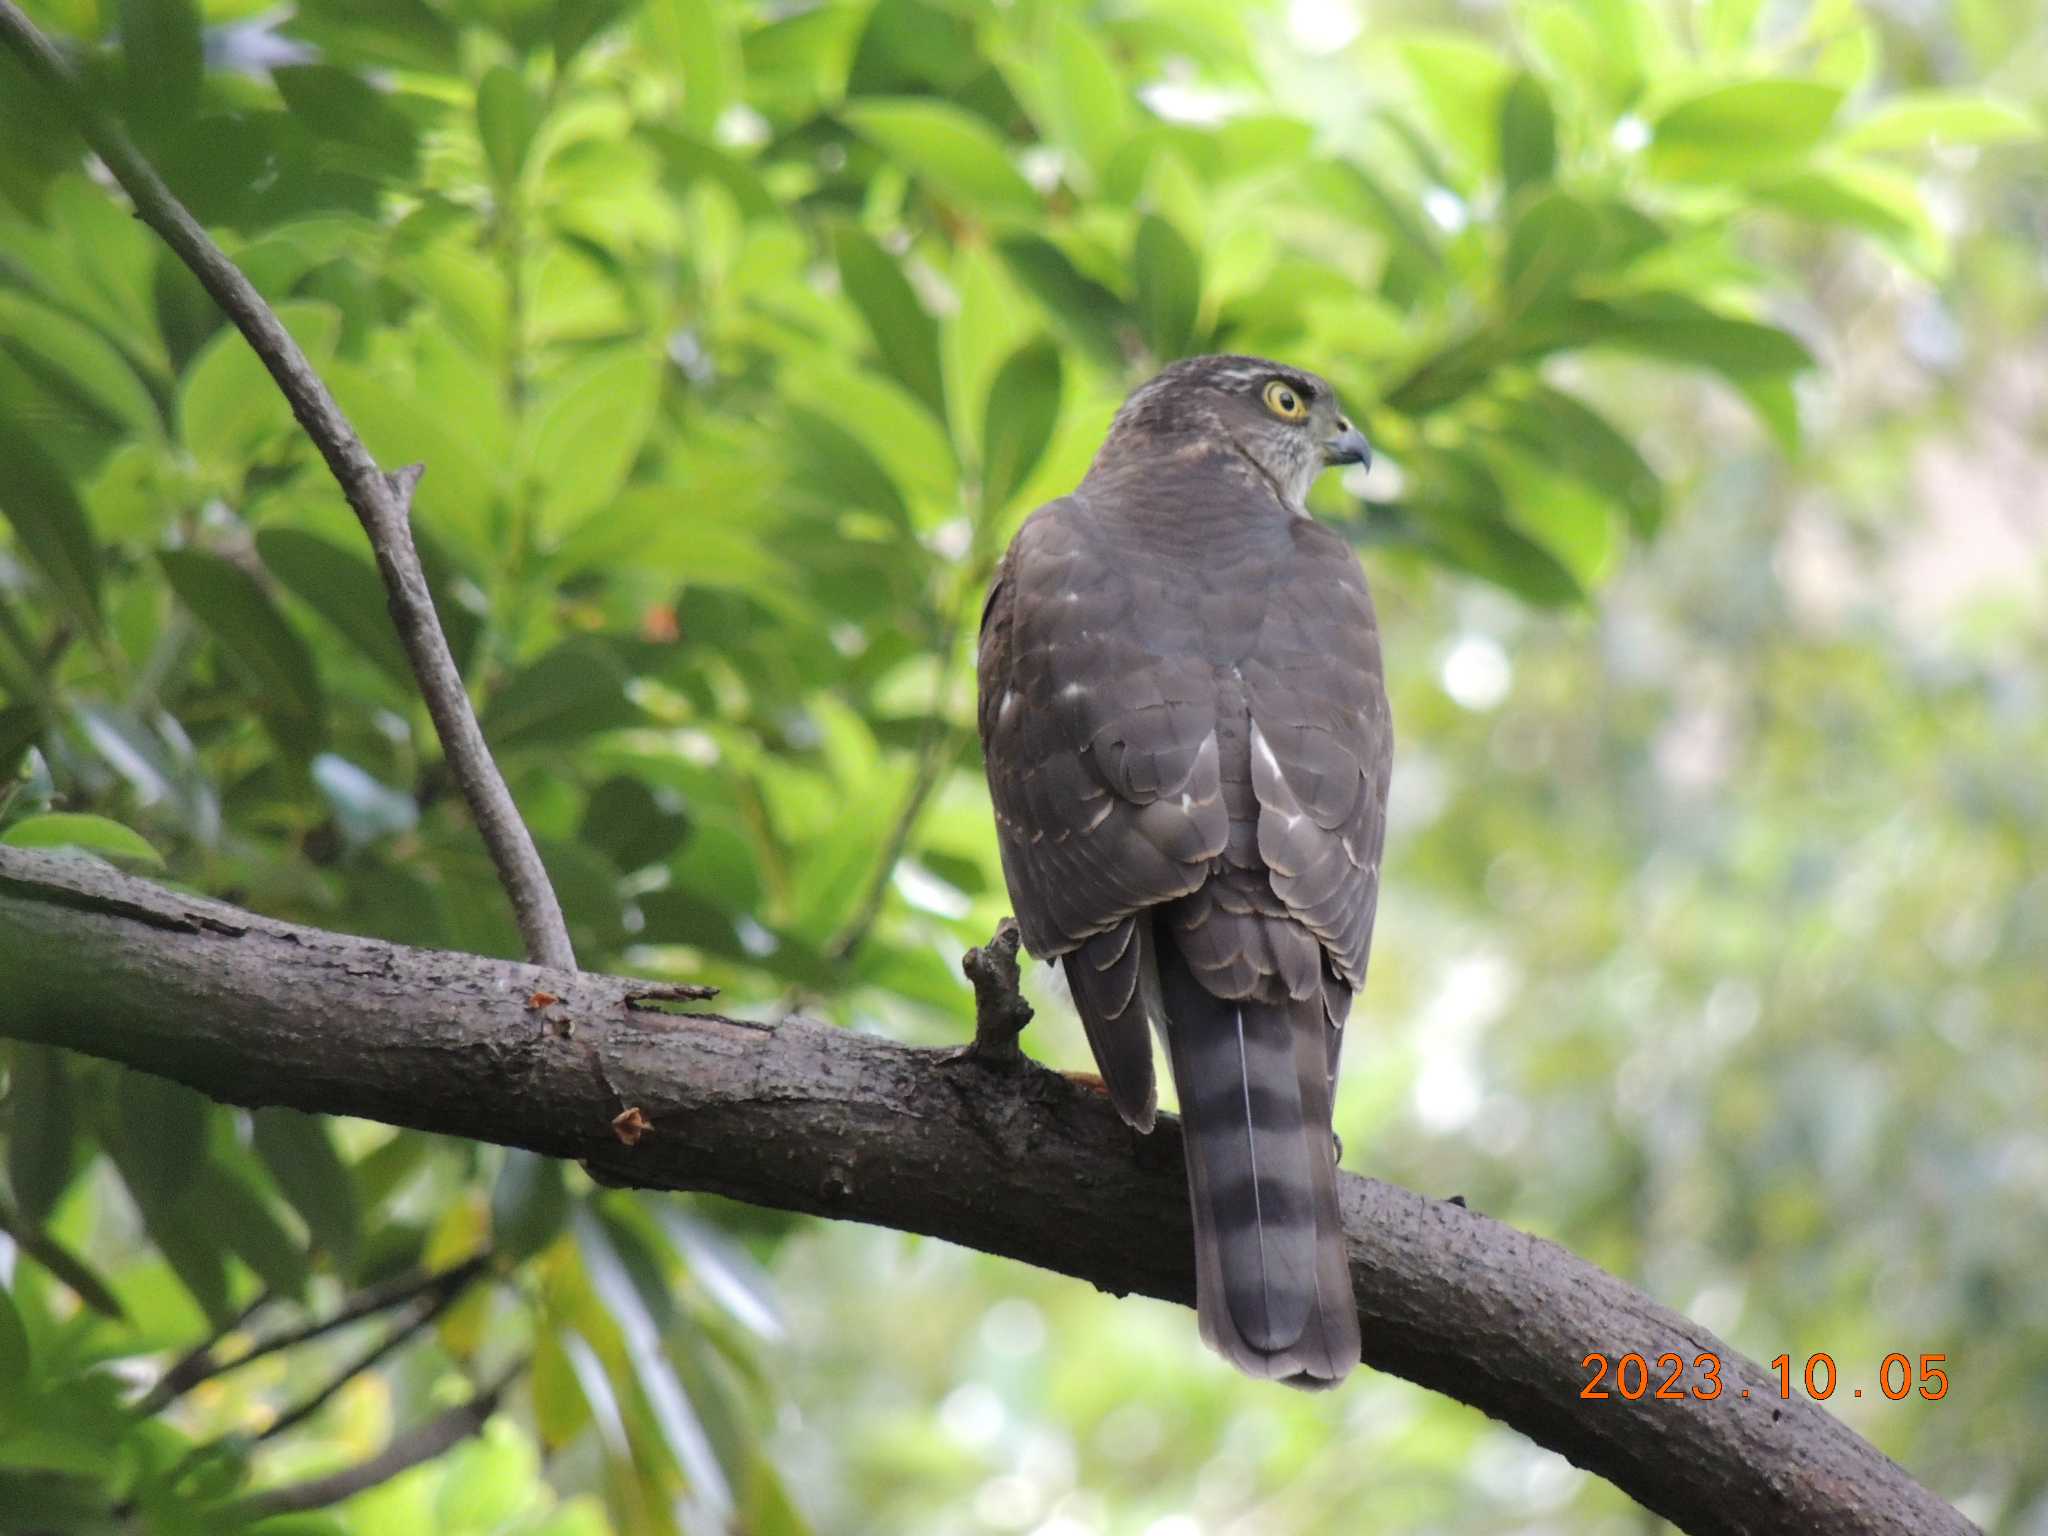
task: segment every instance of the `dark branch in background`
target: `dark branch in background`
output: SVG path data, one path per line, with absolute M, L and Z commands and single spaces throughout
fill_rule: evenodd
M 477 1272 L 473 1270 L 451 1283 L 443 1283 L 425 1293 L 423 1301 L 415 1307 L 410 1317 L 392 1327 L 383 1337 L 341 1366 L 330 1379 L 306 1398 L 283 1412 L 256 1437 L 265 1441 L 287 1432 L 313 1415 L 354 1378 L 370 1370 L 433 1323 L 457 1300 Z
M 508 896 L 528 954 L 535 962 L 573 970 L 574 956 L 557 898 L 520 814 L 491 755 L 435 612 L 409 526 L 412 494 L 424 469 L 416 465 L 389 474 L 381 470 L 304 354 L 256 289 L 181 205 L 115 119 L 92 100 L 69 63 L 12 0 L 0 0 L 0 39 L 73 120 L 141 217 L 188 267 L 246 338 L 287 399 L 297 419 L 323 457 L 367 534 L 386 588 L 391 614 L 440 740 Z
M 150 1391 L 137 1401 L 135 1410 L 139 1416 L 151 1416 L 195 1385 L 227 1368 L 218 1363 L 216 1352 L 227 1337 L 244 1327 L 255 1315 L 275 1300 L 275 1294 L 266 1288 L 255 1296 L 236 1316 L 173 1363 Z M 254 1356 L 245 1356 L 234 1363 L 239 1364 Z
M 0 848 L 0 1036 L 56 1044 L 173 1077 L 224 1101 L 351 1115 L 581 1160 L 605 1183 L 713 1192 L 756 1204 L 919 1232 L 1082 1278 L 1109 1292 L 1192 1300 L 1191 1239 L 1178 1122 L 1165 1115 L 1152 1137 L 1134 1137 L 1102 1095 L 1023 1059 L 999 1066 L 794 1019 L 770 1026 L 707 1014 L 635 1011 L 647 984 L 379 943 L 277 922 L 134 879 L 94 862 Z M 1975 1528 L 1812 1401 L 1780 1398 L 1777 1378 L 1693 1323 L 1550 1243 L 1449 1203 L 1345 1174 L 1340 1188 L 1367 1363 L 1479 1408 L 1618 1486 L 1689 1533 L 1823 1530 L 1913 1536 Z M 1662 1356 L 1717 1356 L 1722 1391 L 1716 1400 L 1582 1400 L 1584 1354 Z M 646 1126 L 627 1147 L 614 1131 L 613 1084 Z M 1001 967 L 981 999 L 984 1021 L 1005 1016 Z M 542 990 L 553 998 L 544 1020 L 530 1002 Z
M 295 1347 L 377 1313 L 407 1303 L 429 1293 L 452 1295 L 459 1293 L 491 1260 L 487 1253 L 431 1274 L 407 1273 L 365 1288 L 346 1299 L 332 1316 L 304 1323 L 263 1337 L 232 1358 L 221 1359 L 217 1350 L 225 1333 L 239 1329 L 255 1305 L 228 1329 L 177 1361 L 135 1407 L 145 1417 L 156 1412 L 201 1383 L 275 1353 Z
M 495 1411 L 505 1391 L 527 1367 L 523 1358 L 506 1369 L 471 1401 L 397 1435 L 377 1456 L 323 1477 L 262 1491 L 234 1502 L 221 1515 L 223 1526 L 234 1526 L 273 1516 L 303 1512 L 331 1506 L 437 1457 L 481 1429 Z

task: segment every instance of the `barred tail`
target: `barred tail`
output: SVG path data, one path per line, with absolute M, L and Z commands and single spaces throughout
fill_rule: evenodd
M 1198 1316 L 1204 1340 L 1247 1374 L 1309 1388 L 1334 1386 L 1358 1362 L 1360 1341 L 1337 1201 L 1325 1006 L 1322 996 L 1276 1002 L 1219 998 L 1201 986 L 1163 924 L 1156 944 L 1169 1049 L 1183 1116 L 1195 1241 Z

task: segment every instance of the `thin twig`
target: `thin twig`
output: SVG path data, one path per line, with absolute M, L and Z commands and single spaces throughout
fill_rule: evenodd
M 490 1385 L 469 1402 L 426 1421 L 397 1436 L 377 1456 L 318 1478 L 261 1491 L 234 1502 L 223 1514 L 225 1523 L 239 1524 L 277 1515 L 297 1513 L 331 1506 L 435 1458 L 480 1430 L 494 1413 L 504 1393 L 530 1363 L 523 1358 L 505 1369 Z
M 11 0 L 0 0 L 0 39 L 72 117 L 89 145 L 129 196 L 139 217 L 160 235 L 246 337 L 319 451 L 366 531 L 386 588 L 390 610 L 441 743 L 510 900 L 530 961 L 573 971 L 574 953 L 552 884 L 488 748 L 433 606 L 409 525 L 412 494 L 424 469 L 416 465 L 388 474 L 381 470 L 302 351 L 256 289 L 179 202 L 115 120 L 83 91 L 72 65 Z
M 255 1437 L 258 1441 L 272 1439 L 290 1430 L 316 1413 L 348 1383 L 376 1366 L 427 1328 L 449 1308 L 466 1287 L 454 1286 L 435 1293 L 407 1319 L 394 1327 L 381 1339 L 343 1365 L 331 1378 L 307 1397 L 283 1412 Z
M 263 1338 L 232 1359 L 220 1360 L 213 1352 L 221 1337 L 217 1336 L 176 1363 L 137 1405 L 137 1413 L 146 1416 L 157 1412 L 196 1385 L 264 1357 L 293 1348 L 375 1314 L 406 1303 L 430 1292 L 460 1292 L 490 1261 L 489 1253 L 481 1253 L 455 1266 L 425 1275 L 410 1273 L 369 1286 L 351 1296 L 329 1317 L 301 1324 Z
M 137 1402 L 137 1412 L 143 1416 L 152 1415 L 194 1385 L 226 1368 L 218 1365 L 215 1352 L 226 1337 L 244 1326 L 255 1314 L 274 1299 L 274 1293 L 266 1288 L 231 1320 L 174 1362 L 145 1397 Z

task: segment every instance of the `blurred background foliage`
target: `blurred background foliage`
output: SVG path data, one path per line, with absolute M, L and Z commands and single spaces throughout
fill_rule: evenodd
M 2048 167 L 2039 146 L 2048 36 L 2039 0 L 1517 0 L 1505 5 L 924 0 L 708 5 L 685 0 L 29 0 L 186 199 L 279 308 L 384 463 L 426 462 L 416 517 L 443 617 L 590 966 L 717 982 L 737 1009 L 806 1011 L 923 1042 L 959 1040 L 971 1012 L 956 957 L 1006 910 L 971 732 L 970 637 L 989 564 L 1026 511 L 1075 482 L 1123 391 L 1163 358 L 1221 348 L 1290 357 L 1335 379 L 1383 460 L 1318 488 L 1315 510 L 1358 540 L 1379 594 L 1401 742 L 1381 939 L 1338 1114 L 1350 1164 L 1555 1237 L 1766 1358 L 1828 1351 L 1844 1378 L 1830 1407 L 1995 1532 L 2048 1531 L 2047 1117 L 2047 761 Z M 502 1412 L 445 1457 L 275 1533 L 1007 1532 L 1640 1531 L 1656 1526 L 1619 1495 L 1466 1409 L 1371 1374 L 1318 1399 L 1243 1382 L 1198 1347 L 1188 1315 L 900 1235 L 595 1189 L 576 1169 L 369 1124 L 235 1112 L 106 1064 L 15 1046 L 6 1061 L 0 1311 L 0 1507 L 8 1530 L 231 1529 L 259 1491 L 337 1469 L 509 1375 Z M 244 344 L 97 176 L 51 106 L 0 58 L 0 842 L 83 848 L 285 918 L 508 956 L 517 939 L 410 684 L 357 526 Z M 1949 1396 L 1893 1404 L 1869 1388 L 1889 1351 L 1949 1355 Z M 1026 1045 L 1063 1066 L 1087 1059 L 1071 1015 L 1051 1000 Z

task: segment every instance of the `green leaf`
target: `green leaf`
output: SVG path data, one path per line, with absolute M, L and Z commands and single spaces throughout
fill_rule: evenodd
M 76 1123 L 69 1079 L 63 1056 L 55 1047 L 22 1043 L 14 1047 L 8 1099 L 7 1155 L 9 1180 L 21 1217 L 30 1228 L 41 1228 L 74 1176 L 77 1144 Z
M 1503 93 L 1500 117 L 1500 159 L 1504 189 L 1510 198 L 1526 186 L 1549 181 L 1554 171 L 1557 150 L 1555 118 L 1547 91 L 1535 76 L 1524 71 L 1514 78 Z
M 1774 326 L 1723 315 L 1678 294 L 1646 294 L 1616 302 L 1612 307 L 1614 326 L 1602 339 L 1611 345 L 1700 364 L 1735 378 L 1799 372 L 1814 366 L 1812 357 L 1796 339 Z
M 1187 354 L 1193 343 L 1201 296 L 1200 266 L 1194 251 L 1172 225 L 1156 214 L 1146 214 L 1139 223 L 1133 249 L 1135 307 L 1140 330 L 1153 357 L 1162 364 Z
M 1757 201 L 1809 219 L 1865 230 L 1888 244 L 1903 259 L 1923 273 L 1934 274 L 1945 261 L 1947 245 L 1922 196 L 1916 180 L 1885 166 L 1866 164 L 1819 165 L 1782 179 L 1754 183 L 1748 194 Z
M 1859 153 L 1914 151 L 1947 146 L 1986 145 L 2037 140 L 2042 128 L 2036 117 L 2023 106 L 1986 95 L 1929 91 L 1900 94 L 1883 101 L 1868 114 L 1843 128 L 1833 140 L 1836 148 Z
M 581 841 L 607 856 L 619 871 L 630 873 L 667 858 L 682 843 L 690 828 L 688 816 L 673 803 L 665 803 L 645 782 L 631 775 L 617 774 L 594 789 L 586 803 L 578 834 Z
M 508 1149 L 491 1194 L 493 1252 L 512 1261 L 523 1260 L 548 1246 L 562 1229 L 569 1211 L 569 1197 L 560 1161 L 521 1149 Z
M 476 113 L 479 136 L 494 183 L 502 191 L 517 185 L 541 115 L 541 108 L 521 75 L 513 68 L 500 64 L 489 70 L 477 88 Z
M 17 1308 L 7 1287 L 0 1284 L 0 1410 L 20 1403 L 19 1391 L 29 1382 L 32 1359 L 28 1336 Z
M 276 1294 L 303 1300 L 309 1271 L 306 1254 L 259 1190 L 238 1172 L 218 1162 L 207 1162 L 181 1202 L 199 1207 L 227 1246 Z
M 121 1070 L 101 1139 L 141 1213 L 147 1231 L 180 1281 L 213 1325 L 225 1327 L 232 1313 L 224 1240 L 204 1199 L 191 1199 L 194 1189 L 204 1189 L 209 1105 L 200 1095 L 172 1081 L 140 1072 Z
M 409 662 L 390 616 L 385 588 L 372 562 L 335 543 L 299 528 L 275 527 L 260 530 L 255 537 L 257 552 L 266 569 L 286 588 L 357 647 L 363 655 L 402 687 L 411 688 L 413 680 Z
M 649 0 L 643 13 L 660 58 L 683 80 L 682 126 L 694 134 L 709 135 L 728 107 L 740 98 L 739 59 L 727 36 L 724 8 L 697 0 Z
M 176 396 L 180 440 L 208 472 L 237 487 L 252 465 L 297 430 L 289 407 L 266 368 L 237 329 L 223 326 L 184 370 Z M 341 314 L 333 305 L 300 300 L 277 306 L 278 316 L 316 366 L 322 366 L 334 352 L 341 328 Z
M 182 1193 L 204 1160 L 210 1105 L 196 1092 L 167 1078 L 124 1068 L 118 1070 L 111 1108 L 113 1122 L 103 1128 L 109 1150 L 117 1148 L 124 1179 L 159 1202 L 168 1202 Z
M 123 354 L 93 328 L 18 291 L 0 290 L 0 348 L 36 374 L 57 380 L 89 404 L 110 425 L 151 441 L 160 438 L 164 424 L 152 397 Z
M 628 1365 L 639 1376 L 656 1425 L 667 1448 L 698 1496 L 729 1503 L 730 1489 L 699 1414 L 684 1389 L 663 1346 L 663 1335 L 675 1312 L 666 1281 L 655 1258 L 635 1232 L 601 1216 L 586 1204 L 575 1209 L 574 1228 L 585 1271 L 598 1296 L 626 1339 Z
M 1533 199 L 1515 220 L 1502 266 L 1505 307 L 1512 313 L 1524 313 L 1566 293 L 1573 278 L 1596 253 L 1600 225 L 1594 213 L 1572 196 L 1550 190 Z
M 1129 138 L 1132 114 L 1128 89 L 1111 56 L 1096 33 L 1065 12 L 1051 18 L 1049 45 L 1045 53 L 1050 123 L 1056 137 L 1077 153 L 1082 165 L 1099 178 Z
M 29 748 L 35 745 L 42 733 L 41 713 L 34 705 L 16 705 L 0 709 L 0 793 L 4 793 L 8 782 L 20 773 L 23 760 Z
M 984 516 L 1005 509 L 1035 470 L 1048 445 L 1058 418 L 1062 386 L 1060 354 L 1043 338 L 1019 348 L 1004 361 L 991 384 L 983 433 L 982 462 L 982 504 Z
M 391 178 L 409 176 L 416 162 L 419 130 L 388 94 L 351 72 L 327 63 L 275 66 L 269 73 L 291 114 L 319 137 L 348 148 L 350 170 Z
M 660 390 L 660 359 L 650 351 L 636 345 L 610 349 L 583 360 L 539 395 L 535 403 L 530 466 L 543 491 L 539 525 L 550 536 L 566 533 L 583 517 L 606 505 L 621 491 L 652 428 Z
M 1398 42 L 1397 50 L 1443 140 L 1455 147 L 1464 163 L 1478 176 L 1490 169 L 1508 70 L 1497 47 L 1465 33 L 1442 30 L 1414 34 Z
M 573 639 L 558 646 L 510 678 L 484 711 L 483 727 L 493 747 L 503 750 L 562 745 L 578 738 L 639 723 L 642 712 L 626 697 L 627 672 L 608 648 L 586 639 Z
M 940 361 L 938 325 L 921 303 L 895 260 L 858 226 L 842 222 L 833 228 L 832 239 L 843 288 L 860 312 L 887 367 L 901 383 L 924 401 L 941 420 L 945 419 L 946 401 Z
M 82 1260 L 61 1244 L 46 1230 L 19 1227 L 11 1235 L 23 1254 L 37 1263 L 76 1294 L 82 1303 L 107 1318 L 117 1321 L 126 1320 L 125 1310 L 108 1285 Z
M 313 656 L 298 632 L 289 625 L 253 576 L 224 558 L 198 549 L 162 551 L 157 557 L 176 595 L 221 646 L 255 691 L 257 704 L 286 748 L 309 755 L 324 731 L 324 700 Z
M 1667 180 L 1708 181 L 1740 180 L 1757 173 L 1783 173 L 1823 139 L 1841 103 L 1843 93 L 1836 87 L 1800 80 L 1749 81 L 1716 89 L 1678 103 L 1657 119 L 1648 152 L 1649 168 Z
M 87 517 L 64 471 L 29 437 L 0 418 L 0 514 L 5 514 L 22 546 L 68 610 L 94 635 L 101 632 L 99 555 Z
M 1663 485 L 1633 444 L 1597 412 L 1571 395 L 1541 385 L 1503 404 L 1502 434 L 1533 456 L 1553 461 L 1557 466 L 1596 487 L 1622 510 L 1635 534 L 1646 537 L 1658 531 L 1664 512 Z
M 946 102 L 931 99 L 871 97 L 850 103 L 842 112 L 850 126 L 942 196 L 988 214 L 1033 218 L 1041 207 L 1038 195 L 1012 163 L 1005 144 L 984 120 Z
M 1037 235 L 1018 235 L 998 241 L 996 249 L 1016 281 L 1036 298 L 1065 336 L 1087 350 L 1100 365 L 1118 371 L 1125 364 L 1119 332 L 1132 322 L 1123 301 L 1106 286 L 1082 274 L 1059 247 Z
M 203 51 L 198 0 L 119 0 L 119 28 L 125 64 L 125 84 L 121 104 L 130 117 L 145 126 L 165 130 L 187 123 L 195 113 L 203 72 Z
M 0 844 L 34 848 L 78 848 L 110 858 L 130 860 L 161 868 L 165 861 L 145 838 L 122 824 L 97 815 L 78 813 L 49 813 L 20 820 L 0 833 Z
M 1468 452 L 1425 450 L 1410 467 L 1419 491 L 1407 509 L 1422 543 L 1439 561 L 1497 584 L 1540 606 L 1559 607 L 1582 603 L 1586 596 L 1576 576 L 1556 555 L 1507 520 L 1504 490 L 1483 460 Z
M 544 1448 L 558 1450 L 576 1438 L 591 1421 L 591 1408 L 563 1344 L 560 1327 L 536 1326 L 529 1386 L 536 1428 Z
M 324 1118 L 284 1108 L 263 1108 L 251 1113 L 253 1148 L 286 1198 L 305 1222 L 314 1240 L 345 1273 L 353 1268 L 359 1244 L 362 1222 L 351 1172 L 335 1150 Z

